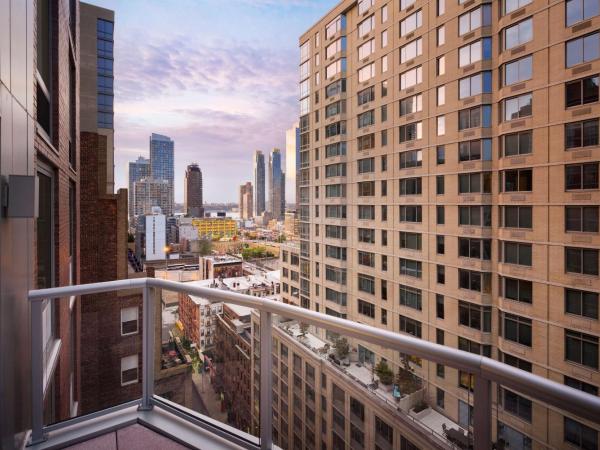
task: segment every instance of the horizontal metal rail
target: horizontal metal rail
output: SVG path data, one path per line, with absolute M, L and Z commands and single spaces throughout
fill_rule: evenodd
M 184 293 L 205 298 L 212 302 L 225 302 L 256 309 L 264 313 L 276 314 L 286 318 L 293 319 L 367 342 L 471 373 L 482 380 L 474 397 L 474 421 L 491 420 L 489 382 L 492 381 L 527 395 L 550 406 L 600 424 L 600 398 L 488 358 L 406 335 L 335 317 L 265 298 L 204 287 L 193 286 L 187 283 L 151 278 L 132 279 L 29 291 L 29 300 L 35 302 L 50 298 L 56 298 L 130 289 L 143 289 L 146 293 L 152 288 Z M 483 443 L 475 437 L 475 448 L 485 448 Z M 485 445 L 489 448 L 489 433 L 483 432 L 487 441 Z M 475 435 L 480 431 L 475 422 Z M 483 410 L 488 408 L 487 419 L 483 416 L 487 412 Z M 145 303 L 150 302 L 145 297 Z

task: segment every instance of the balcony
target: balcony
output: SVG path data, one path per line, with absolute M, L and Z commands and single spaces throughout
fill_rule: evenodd
M 295 334 L 301 334 L 304 346 L 313 348 L 322 342 L 306 333 L 303 327 L 311 326 L 394 351 L 473 374 L 475 379 L 469 416 L 472 425 L 463 434 L 443 415 L 413 408 L 407 413 L 374 386 L 366 386 L 373 375 L 360 365 L 340 366 L 335 382 L 354 395 L 365 386 L 367 394 L 382 401 L 375 411 L 393 418 L 392 426 L 377 417 L 375 440 L 383 447 L 399 448 L 399 440 L 414 436 L 420 448 L 460 448 L 489 449 L 494 445 L 492 421 L 499 414 L 492 401 L 496 384 L 524 394 L 536 403 L 581 421 L 600 423 L 600 398 L 484 357 L 404 335 L 308 310 L 269 299 L 154 278 L 139 278 L 118 281 L 30 291 L 32 347 L 32 426 L 29 448 L 40 449 L 74 446 L 79 449 L 116 447 L 119 442 L 125 442 L 129 448 L 174 448 L 228 449 L 232 448 L 263 449 L 277 448 L 273 443 L 273 336 L 280 320 L 301 322 L 293 328 Z M 73 296 L 127 290 L 143 290 L 142 361 L 159 361 L 155 364 L 141 364 L 141 395 L 137 399 L 49 425 L 44 415 L 47 396 L 61 347 L 60 338 L 53 341 L 51 357 L 44 352 L 45 334 L 44 313 L 48 298 L 66 302 Z M 233 427 L 234 417 L 227 418 L 215 404 L 207 405 L 204 414 L 159 395 L 155 388 L 155 382 L 161 372 L 155 371 L 161 360 L 171 371 L 178 361 L 186 359 L 186 346 L 175 336 L 171 347 L 162 348 L 156 344 L 158 316 L 161 290 L 206 298 L 211 302 L 225 302 L 224 318 L 230 325 L 226 336 L 216 335 L 220 343 L 231 340 L 232 359 L 224 361 L 216 359 L 200 374 L 204 387 L 205 376 L 217 384 L 222 376 L 230 377 L 245 359 L 258 362 L 259 371 L 248 370 L 243 380 L 233 377 L 236 383 L 247 382 L 248 388 L 258 385 L 256 424 Z M 339 425 L 350 418 L 341 415 L 334 421 L 335 437 L 351 442 L 349 427 Z M 325 403 L 336 407 L 349 401 L 334 390 Z M 238 390 L 233 395 L 235 402 L 246 402 L 249 410 L 251 393 Z M 257 313 L 259 327 L 248 326 L 244 318 L 248 311 Z M 246 345 L 250 328 L 257 333 L 252 344 Z M 281 378 L 282 393 L 285 398 L 289 389 Z M 444 430 L 440 433 L 432 429 L 438 426 Z M 165 350 L 171 358 L 165 359 Z M 260 379 L 251 381 L 250 376 Z

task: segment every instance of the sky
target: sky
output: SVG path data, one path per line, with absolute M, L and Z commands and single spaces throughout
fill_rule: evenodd
M 175 201 L 183 202 L 183 182 L 186 165 L 197 162 L 203 173 L 205 203 L 230 201 L 237 202 L 240 183 L 253 180 L 253 154 L 256 149 L 266 153 L 276 146 L 285 152 L 285 133 L 298 119 L 298 90 L 299 36 L 336 4 L 338 0 L 89 0 L 94 4 L 115 10 L 115 175 L 117 188 L 127 187 L 127 164 L 141 155 L 148 157 L 149 136 L 153 132 L 169 136 L 175 141 Z

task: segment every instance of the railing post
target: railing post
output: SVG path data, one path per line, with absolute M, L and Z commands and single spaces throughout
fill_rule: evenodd
M 491 429 L 492 423 L 491 385 L 491 381 L 485 378 L 480 375 L 475 375 L 474 398 L 473 424 L 474 436 L 474 450 L 490 450 L 492 443 Z
M 272 449 L 272 419 L 273 415 L 272 408 L 272 316 L 270 312 L 260 311 L 260 409 L 260 435 L 261 449 Z
M 29 445 L 34 445 L 42 442 L 46 440 L 43 430 L 44 404 L 44 366 L 45 352 L 43 338 L 43 316 L 44 300 L 36 300 L 31 302 L 31 375 L 32 379 L 31 402 L 32 432 Z
M 142 387 L 142 402 L 138 410 L 151 410 L 153 406 L 152 400 L 154 393 L 154 346 L 155 330 L 154 315 L 156 304 L 156 289 L 147 285 L 143 288 L 143 331 L 142 338 L 143 342 L 142 357 L 143 372 Z

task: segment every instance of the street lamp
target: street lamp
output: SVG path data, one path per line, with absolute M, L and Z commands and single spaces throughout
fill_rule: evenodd
M 167 274 L 168 268 L 168 260 L 170 248 L 169 246 L 165 246 L 163 249 L 165 253 L 165 279 L 168 279 L 168 272 Z

